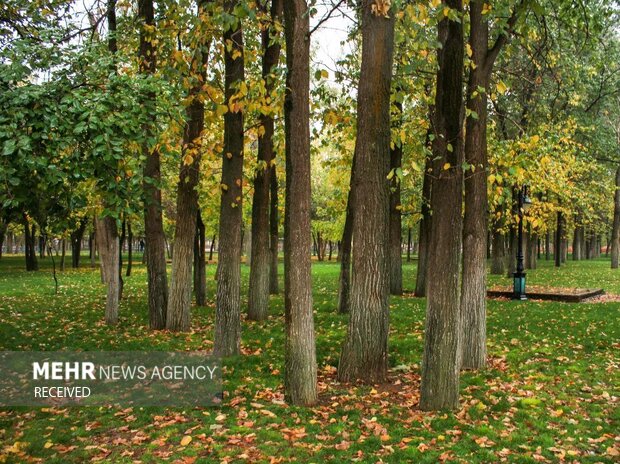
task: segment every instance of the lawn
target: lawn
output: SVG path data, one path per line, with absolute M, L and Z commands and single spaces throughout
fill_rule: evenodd
M 222 408 L 188 409 L 90 407 L 78 408 L 17 408 L 0 410 L 0 462 L 82 463 L 92 461 L 121 463 L 144 462 L 428 462 L 551 462 L 610 463 L 619 461 L 619 421 L 620 303 L 580 303 L 489 301 L 488 321 L 490 364 L 483 372 L 462 374 L 462 408 L 454 413 L 425 413 L 417 409 L 425 300 L 408 296 L 391 298 L 390 383 L 372 386 L 344 385 L 334 379 L 347 318 L 336 313 L 338 264 L 318 263 L 313 266 L 315 318 L 319 372 L 320 404 L 313 408 L 288 407 L 283 401 L 282 384 L 284 331 L 282 295 L 273 298 L 269 320 L 259 323 L 243 321 L 242 356 L 226 361 L 224 378 L 225 402 Z M 0 350 L 208 350 L 212 345 L 215 282 L 213 265 L 208 266 L 208 307 L 193 308 L 193 331 L 187 335 L 148 331 L 147 322 L 145 268 L 136 262 L 133 276 L 126 280 L 118 327 L 110 328 L 102 323 L 105 294 L 98 271 L 87 267 L 59 274 L 59 295 L 55 295 L 48 258 L 38 273 L 23 272 L 23 257 L 3 257 L 0 261 Z M 592 261 L 570 262 L 559 271 L 543 260 L 528 276 L 528 283 L 561 287 L 600 287 L 620 295 L 620 272 L 612 272 L 606 259 Z M 415 263 L 404 264 L 405 289 L 413 289 Z M 490 283 L 510 283 L 509 279 L 493 276 Z M 243 266 L 244 285 L 250 272 Z

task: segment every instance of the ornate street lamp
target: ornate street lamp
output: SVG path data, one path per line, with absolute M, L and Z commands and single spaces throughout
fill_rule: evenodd
M 516 271 L 514 274 L 514 284 L 513 299 L 520 300 L 527 300 L 526 291 L 526 274 L 524 271 L 523 235 L 523 219 L 524 213 L 528 210 L 531 205 L 531 201 L 527 194 L 529 189 L 524 184 L 519 191 L 518 198 L 518 215 L 519 219 L 518 226 L 518 242 L 516 260 Z

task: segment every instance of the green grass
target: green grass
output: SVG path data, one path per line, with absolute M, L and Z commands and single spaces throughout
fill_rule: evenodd
M 282 295 L 273 298 L 270 319 L 259 323 L 243 321 L 242 356 L 226 361 L 224 383 L 226 403 L 222 408 L 187 409 L 87 407 L 81 408 L 17 408 L 0 410 L 0 462 L 78 463 L 96 461 L 120 463 L 145 462 L 267 462 L 271 459 L 302 462 L 421 462 L 434 463 L 446 460 L 468 463 L 479 462 L 616 462 L 614 440 L 618 430 L 619 303 L 571 304 L 548 302 L 489 301 L 488 323 L 491 366 L 482 372 L 462 374 L 462 409 L 454 413 L 424 413 L 418 410 L 419 367 L 422 353 L 425 300 L 408 296 L 391 298 L 390 384 L 374 386 L 341 385 L 334 378 L 347 318 L 335 313 L 338 267 L 334 262 L 313 265 L 315 319 L 320 383 L 320 404 L 312 409 L 284 405 L 282 385 L 284 330 Z M 110 329 L 102 323 L 105 296 L 98 272 L 87 267 L 61 273 L 59 294 L 55 297 L 48 258 L 36 274 L 23 271 L 23 257 L 6 257 L 0 260 L 0 350 L 168 350 L 209 349 L 212 345 L 215 282 L 213 265 L 208 267 L 208 307 L 193 309 L 193 330 L 189 335 L 148 331 L 147 322 L 145 269 L 137 263 L 132 277 L 126 279 L 119 326 Z M 601 288 L 620 294 L 620 276 L 608 269 L 609 262 L 603 259 L 569 264 L 558 271 L 543 260 L 538 269 L 527 274 L 529 284 Z M 413 289 L 415 263 L 404 266 L 405 289 Z M 509 279 L 492 276 L 491 283 L 510 284 Z M 248 268 L 242 265 L 244 281 L 244 309 Z M 194 439 L 185 447 L 179 443 L 186 434 Z

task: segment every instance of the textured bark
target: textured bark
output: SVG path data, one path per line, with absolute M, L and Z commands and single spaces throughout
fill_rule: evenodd
M 371 9 L 373 1 L 365 0 L 362 4 L 362 62 L 358 90 L 357 135 L 355 147 L 353 198 L 353 255 L 352 264 L 349 325 L 338 368 L 338 378 L 343 381 L 383 382 L 387 373 L 388 359 L 390 269 L 390 194 L 387 176 L 390 169 L 390 96 L 393 55 L 394 27 L 393 12 L 388 18 L 374 14 Z
M 278 272 L 279 230 L 278 203 L 278 182 L 276 172 L 276 165 L 273 163 L 271 170 L 272 170 L 270 178 L 270 272 L 269 270 L 270 281 L 269 290 L 270 294 L 278 294 L 279 292 Z
M 258 165 L 254 181 L 254 191 L 252 209 L 251 267 L 250 271 L 248 305 L 248 318 L 254 320 L 263 320 L 267 318 L 269 303 L 270 271 L 271 262 L 269 217 L 270 211 L 270 191 L 272 168 L 272 162 L 275 157 L 273 142 L 274 130 L 274 121 L 273 116 L 270 112 L 260 114 L 260 122 L 265 132 L 258 138 Z M 279 61 L 281 47 L 276 28 L 265 24 L 261 33 L 262 49 L 263 49 L 262 76 L 265 82 L 265 91 L 267 95 L 271 94 L 274 88 L 274 80 L 273 72 Z M 283 5 L 283 0 L 272 0 L 271 5 L 270 17 L 273 25 L 281 20 Z
M 488 60 L 488 23 L 482 14 L 483 0 L 472 0 L 470 4 L 470 35 L 469 42 L 472 52 L 472 61 L 477 65 L 470 70 L 467 91 L 467 108 L 478 116 L 469 115 L 466 120 L 465 161 L 472 166 L 472 171 L 467 171 L 464 183 L 463 259 L 461 307 L 462 319 L 461 367 L 467 369 L 478 369 L 486 366 L 486 257 L 488 224 L 487 173 L 488 164 L 486 131 L 487 119 L 487 91 L 479 92 L 480 87 L 488 90 L 491 67 L 493 63 Z
M 620 167 L 618 167 L 616 171 L 615 181 L 614 210 L 611 244 L 611 268 L 616 270 L 619 266 L 620 254 Z
M 317 402 L 317 369 L 314 325 L 312 304 L 311 262 L 309 252 L 311 241 L 310 203 L 311 199 L 309 106 L 310 43 L 308 6 L 305 0 L 286 0 L 284 7 L 287 70 L 285 106 L 286 175 L 285 223 L 284 227 L 285 265 L 285 396 L 292 404 L 311 405 Z
M 527 238 L 526 255 L 528 256 L 527 263 L 527 269 L 531 269 L 533 270 L 537 268 L 537 251 L 538 237 L 532 234 L 530 229 L 527 234 Z
M 107 287 L 107 291 L 105 313 L 105 322 L 109 325 L 115 325 L 118 321 L 121 281 L 119 270 L 120 245 L 116 222 L 113 218 L 107 216 L 96 220 L 96 226 L 102 271 Z
M 25 249 L 26 271 L 36 271 L 39 269 L 37 257 L 36 253 L 35 224 L 30 225 L 28 220 L 25 216 L 24 219 Z
M 190 313 L 192 290 L 192 276 L 193 246 L 198 208 L 198 197 L 196 188 L 198 184 L 201 154 L 201 135 L 204 125 L 204 104 L 200 96 L 202 85 L 205 80 L 210 41 L 208 34 L 203 34 L 194 51 L 191 67 L 195 72 L 190 79 L 192 83 L 189 93 L 189 104 L 186 109 L 186 120 L 184 131 L 182 150 L 182 160 L 177 191 L 177 218 L 175 228 L 175 236 L 173 245 L 171 278 L 166 317 L 166 328 L 173 331 L 190 331 Z M 199 16 L 204 15 L 208 1 L 202 0 L 199 4 Z
M 342 238 L 340 242 L 339 252 L 340 266 L 339 282 L 338 301 L 338 312 L 342 314 L 350 313 L 350 294 L 351 272 L 351 254 L 353 223 L 353 192 L 354 184 L 353 180 L 355 161 L 355 154 L 353 159 L 349 193 L 348 192 L 345 221 Z
M 422 297 L 426 296 L 426 283 L 428 254 L 432 219 L 430 204 L 432 195 L 432 178 L 431 173 L 433 165 L 431 157 L 426 157 L 422 191 L 421 210 L 422 219 L 419 224 L 418 259 L 415 294 L 417 296 Z
M 151 329 L 163 329 L 166 325 L 167 302 L 168 296 L 168 283 L 166 265 L 166 245 L 163 224 L 160 183 L 161 179 L 161 169 L 160 154 L 157 148 L 152 148 L 145 142 L 142 147 L 142 153 L 145 158 L 143 169 L 143 174 L 145 241 L 146 246 L 143 255 L 147 270 L 148 294 L 149 322 Z M 145 75 L 153 75 L 156 71 L 156 48 L 152 41 L 155 37 L 155 29 L 153 0 L 138 0 L 139 17 L 144 22 L 140 32 L 139 64 L 141 73 Z M 144 128 L 145 134 L 152 134 L 155 130 L 156 120 L 155 113 L 156 97 L 152 92 L 144 96 L 143 104 L 144 111 L 151 115 L 152 119 Z
M 218 261 L 214 351 L 221 356 L 237 355 L 240 351 L 241 324 L 240 315 L 240 268 L 242 245 L 242 196 L 244 143 L 243 110 L 233 108 L 224 115 L 224 153 L 222 157 L 222 177 L 221 184 L 228 186 L 221 191 Z M 224 55 L 225 69 L 225 98 L 228 103 L 236 93 L 238 84 L 244 80 L 243 36 L 240 22 L 224 32 L 224 43 L 232 43 L 231 48 L 226 47 Z M 225 1 L 225 8 L 230 14 L 240 1 L 239 0 Z
M 572 256 L 573 260 L 578 261 L 583 259 L 583 251 L 582 247 L 584 234 L 584 230 L 583 226 L 579 225 L 575 227 L 573 239 L 573 251 Z
M 557 222 L 555 238 L 554 250 L 555 266 L 560 268 L 562 260 L 562 248 L 563 226 L 563 217 L 562 213 L 558 211 L 557 214 Z
M 403 291 L 402 260 L 402 239 L 401 235 L 402 231 L 401 214 L 401 191 L 400 180 L 398 176 L 394 174 L 390 192 L 389 203 L 389 234 L 390 284 L 390 293 L 393 295 L 402 295 Z M 390 152 L 390 169 L 396 170 L 402 167 L 403 146 L 398 142 Z M 402 124 L 402 104 L 396 101 L 395 105 L 399 112 L 398 122 Z
M 206 300 L 206 247 L 205 226 L 201 217 L 200 211 L 197 212 L 196 231 L 194 245 L 194 260 L 193 273 L 194 283 L 194 292 L 197 306 L 206 306 Z
M 407 262 L 410 262 L 411 260 L 412 240 L 412 228 L 410 227 L 408 227 L 407 242 Z
M 503 275 L 505 271 L 505 235 L 498 231 L 494 231 L 492 234 L 492 254 L 491 267 L 490 272 L 494 275 Z
M 126 275 L 127 277 L 131 276 L 132 269 L 133 263 L 133 233 L 131 224 L 128 220 L 127 225 L 127 231 L 128 257 Z
M 462 95 L 464 40 L 462 22 L 443 18 L 439 24 L 439 37 L 442 47 L 438 52 L 439 66 L 435 102 L 433 154 L 439 161 L 439 169 L 434 169 L 434 177 L 431 207 L 433 214 L 428 260 L 427 281 L 427 300 L 424 353 L 422 365 L 420 408 L 424 410 L 434 410 L 456 408 L 459 403 L 459 341 L 461 329 L 460 324 L 460 269 L 461 265 L 463 176 L 461 167 L 462 161 Z M 463 10 L 462 0 L 447 0 L 443 3 L 460 15 Z M 451 166 L 445 170 L 445 163 Z
M 82 219 L 79 224 L 76 230 L 73 231 L 70 236 L 71 243 L 72 259 L 72 268 L 79 268 L 80 262 L 80 258 L 83 238 L 87 223 L 86 219 Z

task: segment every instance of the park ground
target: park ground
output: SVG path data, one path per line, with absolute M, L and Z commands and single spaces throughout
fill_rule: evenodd
M 89 462 L 137 463 L 164 462 L 408 462 L 517 463 L 551 462 L 612 463 L 620 460 L 619 412 L 620 302 L 560 303 L 555 302 L 491 300 L 488 307 L 489 369 L 462 374 L 460 411 L 429 414 L 418 410 L 419 366 L 422 355 L 425 300 L 408 295 L 391 298 L 390 383 L 372 386 L 338 384 L 334 376 L 348 317 L 336 313 L 338 264 L 317 262 L 313 267 L 315 320 L 319 374 L 320 404 L 311 408 L 290 407 L 284 403 L 282 383 L 284 330 L 282 295 L 273 297 L 271 314 L 266 322 L 243 321 L 242 356 L 226 361 L 224 378 L 225 404 L 221 408 L 187 409 L 91 407 L 75 408 L 24 408 L 0 409 L 0 462 L 80 463 Z M 8 256 L 0 260 L 0 350 L 209 350 L 212 345 L 215 282 L 213 265 L 208 265 L 208 307 L 193 308 L 192 333 L 180 334 L 148 331 L 145 268 L 136 262 L 133 275 L 126 280 L 118 327 L 111 328 L 102 324 L 105 293 L 98 270 L 87 267 L 59 273 L 59 293 L 55 296 L 49 257 L 39 272 L 23 272 L 23 257 Z M 568 262 L 560 270 L 541 260 L 538 269 L 528 273 L 528 283 L 555 287 L 604 288 L 608 293 L 620 295 L 620 275 L 610 269 L 608 259 Z M 405 289 L 413 289 L 415 262 L 404 264 Z M 490 276 L 490 284 L 511 284 L 506 277 Z M 245 289 L 250 268 L 243 266 Z

